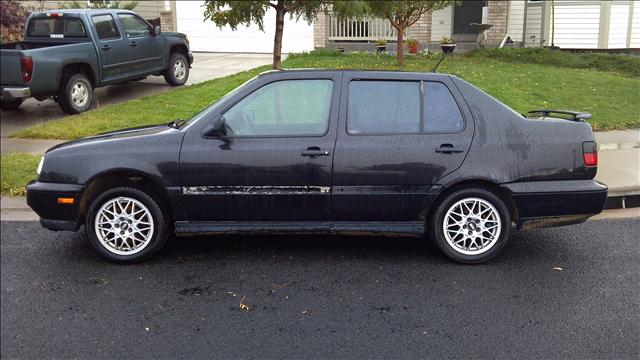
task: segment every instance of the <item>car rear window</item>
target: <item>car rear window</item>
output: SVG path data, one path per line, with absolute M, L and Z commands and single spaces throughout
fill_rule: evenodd
M 86 38 L 87 36 L 86 32 L 82 23 L 78 18 L 35 18 L 29 21 L 27 29 L 27 36 L 30 37 L 65 38 Z
M 388 81 L 366 80 L 356 80 L 349 83 L 347 125 L 348 134 L 374 134 L 415 133 L 420 132 L 420 83 L 416 81 Z
M 428 81 L 424 83 L 424 132 L 455 132 L 461 130 L 464 126 L 463 119 L 458 106 L 451 93 L 445 84 L 438 82 L 430 82 Z
M 108 14 L 102 15 L 93 16 L 92 19 L 95 26 L 98 37 L 102 40 L 111 39 L 115 39 L 120 38 L 120 34 L 116 24 L 112 16 Z

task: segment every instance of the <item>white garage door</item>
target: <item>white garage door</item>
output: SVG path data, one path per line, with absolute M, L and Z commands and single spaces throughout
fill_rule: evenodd
M 228 27 L 219 28 L 211 21 L 203 21 L 204 15 L 203 1 L 176 1 L 177 31 L 187 34 L 192 51 L 219 52 L 272 53 L 275 28 L 275 10 L 269 10 L 264 19 L 264 32 L 259 30 L 257 26 L 253 24 L 248 27 L 240 25 L 235 32 Z M 313 26 L 303 20 L 296 22 L 286 15 L 285 19 L 282 51 L 285 53 L 306 51 L 313 50 Z

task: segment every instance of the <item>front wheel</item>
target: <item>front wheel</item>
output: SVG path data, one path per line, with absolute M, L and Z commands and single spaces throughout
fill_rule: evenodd
M 494 256 L 505 246 L 509 238 L 511 222 L 509 210 L 503 201 L 493 193 L 484 189 L 467 188 L 456 191 L 446 196 L 437 206 L 427 227 L 431 237 L 445 254 L 453 260 L 463 263 L 482 263 Z
M 173 53 L 171 56 L 168 69 L 164 73 L 164 77 L 167 83 L 173 86 L 177 86 L 184 85 L 188 79 L 189 73 L 189 64 L 187 58 L 183 54 L 179 53 Z
M 4 110 L 15 110 L 19 108 L 23 101 L 22 99 L 17 99 L 15 100 L 4 100 L 0 101 L 0 108 Z
M 161 249 L 168 237 L 168 227 L 165 216 L 161 208 L 155 200 L 146 193 L 134 188 L 124 187 L 109 190 L 98 197 L 92 202 L 86 216 L 85 229 L 87 237 L 92 246 L 102 255 L 111 261 L 123 263 L 137 262 L 152 255 Z

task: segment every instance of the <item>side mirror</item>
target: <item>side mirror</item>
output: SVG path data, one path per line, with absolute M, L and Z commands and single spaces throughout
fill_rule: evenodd
M 223 116 L 217 116 L 211 123 L 208 127 L 204 130 L 203 135 L 208 137 L 212 137 L 225 138 L 227 135 L 227 126 L 225 120 Z
M 154 29 L 154 36 L 156 36 L 160 34 L 161 32 L 161 27 L 159 26 L 155 26 Z

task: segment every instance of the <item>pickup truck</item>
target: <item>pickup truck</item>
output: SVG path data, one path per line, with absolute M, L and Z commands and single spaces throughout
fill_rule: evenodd
M 66 113 L 75 114 L 87 111 L 91 106 L 94 88 L 129 81 L 141 80 L 150 75 L 163 75 L 168 84 L 175 86 L 183 85 L 187 80 L 193 59 L 186 34 L 171 32 L 161 32 L 158 26 L 154 27 L 132 11 L 117 9 L 67 9 L 32 13 L 28 18 L 23 42 L 2 44 L 0 48 L 1 75 L 0 80 L 0 97 L 2 109 L 16 110 L 26 98 L 33 97 L 39 101 L 52 97 Z

